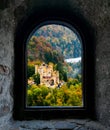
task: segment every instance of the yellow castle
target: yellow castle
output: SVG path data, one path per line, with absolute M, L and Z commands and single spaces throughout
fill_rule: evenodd
M 35 73 L 39 73 L 40 75 L 40 84 L 43 85 L 43 84 L 47 86 L 48 87 L 54 88 L 58 86 L 59 82 L 59 72 L 55 70 L 54 72 L 53 68 L 53 64 L 48 64 L 50 65 L 43 63 L 39 66 L 40 65 L 35 65 Z

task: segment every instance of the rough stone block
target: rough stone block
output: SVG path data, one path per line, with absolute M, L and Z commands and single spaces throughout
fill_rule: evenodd
M 70 130 L 74 129 L 77 125 L 78 124 L 67 122 L 58 122 L 55 124 L 55 128 L 59 130 Z
M 2 86 L 0 86 L 0 95 L 2 92 Z
M 0 74 L 0 95 L 2 92 L 3 88 L 2 87 L 4 79 L 4 76 Z
M 0 107 L 0 117 L 6 115 L 8 112 L 9 114 L 10 108 L 8 104 L 1 104 Z
M 3 75 L 8 75 L 9 73 L 9 68 L 7 66 L 1 65 L 0 66 L 0 74 Z

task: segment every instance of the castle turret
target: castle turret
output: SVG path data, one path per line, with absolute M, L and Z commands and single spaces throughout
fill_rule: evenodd
M 35 65 L 35 74 L 38 73 L 38 65 Z
M 40 75 L 40 83 L 41 85 L 44 84 L 49 87 L 55 86 L 53 87 L 57 86 L 57 85 L 59 82 L 59 72 L 58 71 L 54 71 L 53 68 L 53 64 L 50 64 L 48 65 L 44 63 L 43 64 L 39 65 L 41 66 L 35 65 L 35 73 L 39 73 Z

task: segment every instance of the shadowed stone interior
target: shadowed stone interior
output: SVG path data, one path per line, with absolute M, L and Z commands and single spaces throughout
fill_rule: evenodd
M 109 130 L 110 128 L 110 1 L 108 0 L 58 0 L 60 1 L 54 0 L 12 0 L 0 0 L 0 130 Z M 13 110 L 13 102 L 14 98 L 13 97 L 14 71 L 14 47 L 15 31 L 18 24 L 24 17 L 28 17 L 29 12 L 34 12 L 38 8 L 44 8 L 49 7 L 60 9 L 66 8 L 67 10 L 70 9 L 77 14 L 83 16 L 95 30 L 95 51 L 94 49 L 95 57 L 95 102 L 96 118 L 96 122 L 89 119 L 75 119 L 55 120 L 45 121 L 41 120 L 25 121 L 14 121 L 12 116 Z

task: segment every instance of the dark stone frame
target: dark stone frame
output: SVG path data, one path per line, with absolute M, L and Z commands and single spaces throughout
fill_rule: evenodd
M 28 17 L 23 19 L 18 25 L 17 30 L 16 28 L 15 43 L 15 67 L 14 88 L 14 92 L 13 90 L 14 96 L 14 109 L 13 115 L 14 119 L 20 120 L 41 119 L 57 119 L 84 118 L 94 118 L 95 116 L 95 111 L 94 106 L 95 108 L 94 101 L 94 87 L 95 82 L 94 78 L 94 65 L 95 67 L 94 58 L 94 54 L 95 50 L 94 45 L 94 31 L 87 21 L 82 17 L 78 14 L 74 13 L 71 13 L 71 11 L 61 11 L 59 10 L 55 11 L 51 9 L 44 10 L 46 11 L 41 10 L 30 14 Z M 70 107 L 66 108 L 62 107 L 54 108 L 56 107 L 46 108 L 27 108 L 25 107 L 26 87 L 26 42 L 28 37 L 34 28 L 40 24 L 47 21 L 60 21 L 69 24 L 75 28 L 79 34 L 80 34 L 83 46 L 83 88 L 84 102 L 84 106 L 82 107 Z

